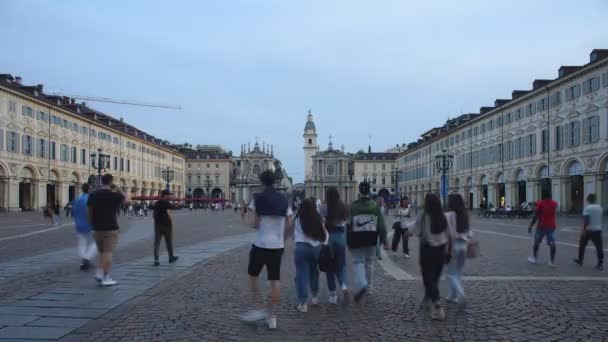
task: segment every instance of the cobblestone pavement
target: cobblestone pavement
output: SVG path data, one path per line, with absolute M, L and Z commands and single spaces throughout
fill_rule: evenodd
M 0 241 L 0 303 L 26 297 L 46 287 L 55 279 L 73 274 L 80 274 L 76 248 L 76 241 L 72 226 L 8 241 Z M 239 217 L 231 212 L 176 211 L 174 217 L 175 227 L 174 242 L 177 247 L 190 245 L 199 242 L 236 234 L 241 234 L 249 231 L 240 222 Z M 139 219 L 125 218 L 121 216 L 121 235 L 114 261 L 119 263 L 152 255 L 153 228 L 151 219 Z
M 221 240 L 214 248 L 191 245 L 185 249 L 194 254 L 206 254 L 179 265 L 180 270 L 162 269 L 156 275 L 149 265 L 150 257 L 124 263 L 126 280 L 123 288 L 112 298 L 99 297 L 99 289 L 92 287 L 80 294 L 93 296 L 91 301 L 79 301 L 85 311 L 69 313 L 69 317 L 60 318 L 62 312 L 33 312 L 30 307 L 11 319 L 21 321 L 0 323 L 12 327 L 23 325 L 50 326 L 46 338 L 62 337 L 62 341 L 405 341 L 608 341 L 608 274 L 591 269 L 596 257 L 593 249 L 587 250 L 587 265 L 581 269 L 573 266 L 570 260 L 576 248 L 566 245 L 558 246 L 558 268 L 550 269 L 546 264 L 528 265 L 526 261 L 532 243 L 523 227 L 489 224 L 484 220 L 475 220 L 473 226 L 482 245 L 483 257 L 467 262 L 465 286 L 469 300 L 467 308 L 462 312 L 452 305 L 447 306 L 448 319 L 444 322 L 433 322 L 428 319 L 428 312 L 420 304 L 423 294 L 417 263 L 415 238 L 411 242 L 413 258 L 407 259 L 391 253 L 376 265 L 374 293 L 362 303 L 333 306 L 328 304 L 324 275 L 321 276 L 321 305 L 304 314 L 295 311 L 293 249 L 289 244 L 283 262 L 282 279 L 283 299 L 278 311 L 278 329 L 272 332 L 261 325 L 242 324 L 238 319 L 239 314 L 250 308 L 246 272 L 249 247 L 245 235 L 233 235 L 242 245 L 234 250 Z M 43 301 L 55 300 L 60 307 L 61 301 L 70 300 L 69 292 L 46 290 L 37 294 L 35 305 L 44 305 Z M 560 234 L 560 242 L 576 245 L 576 235 Z M 71 276 L 59 282 L 78 286 L 78 276 Z M 410 280 L 395 280 L 395 269 L 407 274 Z M 28 321 L 31 317 L 47 313 L 43 319 Z M 543 245 L 542 255 L 546 259 L 547 251 Z M 445 295 L 445 280 L 441 289 Z M 0 322 L 4 313 L 0 307 Z M 69 328 L 57 329 L 60 324 Z M 45 336 L 29 336 L 37 339 Z

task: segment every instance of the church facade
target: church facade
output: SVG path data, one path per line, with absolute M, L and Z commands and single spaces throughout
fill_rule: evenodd
M 232 158 L 233 166 L 232 172 L 233 182 L 232 190 L 233 194 L 232 198 L 239 202 L 244 201 L 248 204 L 253 198 L 253 194 L 262 190 L 262 186 L 259 180 L 259 175 L 266 170 L 272 170 L 281 180 L 278 188 L 283 191 L 290 193 L 292 190 L 292 181 L 282 166 L 280 160 L 274 157 L 273 145 L 268 145 L 264 143 L 260 146 L 259 142 L 256 141 L 252 150 L 249 143 L 241 146 L 240 156 Z
M 356 199 L 356 194 L 357 184 L 353 177 L 354 171 L 352 160 L 350 155 L 344 152 L 343 149 L 338 150 L 334 149 L 331 140 L 326 151 L 320 151 L 317 141 L 317 134 L 312 115 L 309 110 L 303 136 L 304 140 L 305 174 L 305 192 L 307 197 L 314 197 L 324 202 L 325 200 L 325 193 L 328 187 L 332 186 L 337 188 L 340 194 L 341 199 L 346 203 L 350 203 Z

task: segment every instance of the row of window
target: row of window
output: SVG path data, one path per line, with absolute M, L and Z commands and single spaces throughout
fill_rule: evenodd
M 539 100 L 529 103 L 523 107 L 514 110 L 514 111 L 504 114 L 504 119 L 501 117 L 491 120 L 469 129 L 465 132 L 460 133 L 435 144 L 433 149 L 436 153 L 442 150 L 464 141 L 466 137 L 476 137 L 481 134 L 484 134 L 502 126 L 522 119 L 534 115 L 538 112 L 546 109 L 547 98 L 544 97 Z M 566 101 L 570 101 L 576 99 L 581 96 L 581 90 L 583 95 L 591 93 L 600 89 L 600 76 L 595 75 L 587 79 L 580 84 L 575 84 L 568 87 L 564 91 Z M 557 91 L 549 95 L 549 106 L 553 107 L 561 104 L 561 91 Z M 601 73 L 601 87 L 608 87 L 608 72 Z
M 375 171 L 377 170 L 377 164 L 373 163 L 372 166 L 372 170 Z M 381 164 L 381 170 L 385 171 L 386 169 L 386 164 Z M 367 171 L 368 171 L 368 163 L 364 163 L 364 170 Z
M 217 169 L 219 168 L 219 164 L 216 163 L 215 166 L 216 170 Z M 210 164 L 208 162 L 206 165 L 206 168 L 210 168 Z M 189 169 L 192 168 L 192 164 L 189 163 L 188 166 Z M 198 168 L 199 170 L 200 168 L 200 163 Z
M 537 140 L 536 134 L 532 134 L 524 136 L 475 151 L 461 154 L 455 157 L 454 171 L 461 171 L 467 169 L 488 166 L 503 161 L 509 161 L 521 158 L 533 156 L 537 154 L 537 150 L 536 146 Z M 554 137 L 550 139 L 548 129 L 541 132 L 541 149 L 540 153 L 547 153 L 550 140 L 554 140 L 554 150 L 579 146 L 581 144 L 591 144 L 599 141 L 599 116 L 593 116 L 580 120 L 576 120 L 554 128 Z M 406 181 L 426 177 L 426 171 L 423 166 L 424 172 L 420 167 L 415 169 L 407 171 L 405 177 Z M 439 174 L 433 163 L 431 167 L 433 176 Z
M 206 175 L 206 180 L 205 184 L 202 183 L 201 179 L 201 175 L 197 175 L 195 179 L 196 179 L 196 183 L 194 183 L 192 182 L 193 178 L 192 175 L 188 175 L 187 178 L 188 185 L 189 184 L 195 184 L 202 185 L 207 185 L 207 181 L 209 181 L 209 187 L 212 184 L 220 185 L 219 176 L 217 175 L 215 175 L 215 183 L 210 183 L 210 176 L 208 175 Z
M 79 153 L 78 147 L 65 144 L 59 144 L 59 156 L 57 156 L 57 143 L 43 138 L 36 138 L 32 136 L 11 131 L 6 131 L 6 140 L 3 139 L 4 131 L 0 128 L 0 149 L 5 148 L 1 145 L 6 141 L 6 151 L 13 153 L 21 153 L 30 156 L 35 156 L 46 159 L 57 160 L 64 162 L 70 162 L 74 164 L 79 163 L 83 165 L 87 165 L 88 153 L 87 149 L 81 148 Z M 120 158 L 120 171 L 131 172 L 131 162 L 128 158 L 125 163 L 125 158 Z M 113 169 L 117 172 L 119 168 L 118 157 L 113 157 L 114 164 Z M 160 177 L 160 167 L 158 167 L 158 177 Z M 112 163 L 110 162 L 110 169 Z
M 94 129 L 89 129 L 86 127 L 54 115 L 50 115 L 43 111 L 36 111 L 29 106 L 23 105 L 22 108 L 22 114 L 28 117 L 35 118 L 40 121 L 47 122 L 51 121 L 51 124 L 57 125 L 64 128 L 69 129 L 75 132 L 79 132 L 84 135 L 88 135 L 92 137 L 95 137 L 101 140 L 110 142 L 119 146 L 121 140 L 117 137 L 113 137 L 111 134 L 103 132 L 98 132 Z M 129 149 L 142 151 L 162 159 L 166 159 L 166 155 L 156 150 L 141 145 L 138 150 L 137 144 L 127 141 L 125 144 Z M 11 100 L 9 103 L 9 111 L 16 111 L 16 102 Z

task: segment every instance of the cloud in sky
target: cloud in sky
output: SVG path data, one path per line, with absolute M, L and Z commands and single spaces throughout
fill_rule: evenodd
M 607 48 L 605 21 L 608 5 L 600 0 L 575 3 L 559 0 L 469 1 L 284 1 L 280 0 L 188 1 L 76 1 L 13 0 L 0 2 L 0 33 L 3 37 L 0 71 L 22 76 L 26 83 L 43 83 L 47 92 L 62 92 L 181 105 L 181 111 L 91 103 L 96 108 L 119 117 L 152 134 L 171 141 L 222 145 L 238 154 L 239 146 L 257 136 L 276 147 L 274 151 L 297 182 L 303 179 L 302 135 L 308 109 L 313 108 L 321 146 L 326 148 L 329 134 L 334 135 L 334 144 L 353 152 L 370 144 L 375 151 L 416 140 L 421 133 L 460 113 L 473 112 L 499 98 L 509 97 L 512 89 L 529 89 L 534 78 L 555 78 L 560 65 L 585 64 L 592 48 Z

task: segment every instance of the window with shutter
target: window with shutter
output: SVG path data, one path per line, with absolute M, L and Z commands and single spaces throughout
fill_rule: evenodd
M 599 141 L 599 116 L 593 116 L 589 119 L 590 125 L 590 143 L 594 143 Z
M 598 90 L 599 88 L 599 78 L 597 75 L 590 80 L 590 91 L 593 92 Z
M 572 145 L 572 125 L 571 123 L 564 125 L 564 142 L 565 142 L 564 146 L 567 148 L 571 147 Z
M 21 149 L 20 148 L 20 134 L 18 133 L 14 133 L 15 135 L 14 143 L 15 145 L 14 152 L 19 153 Z
M 582 134 L 583 139 L 583 143 L 585 144 L 589 143 L 590 138 L 589 129 L 589 119 L 584 119 L 582 120 L 583 124 L 583 136 Z
M 583 94 L 588 94 L 590 91 L 591 93 L 590 80 L 585 80 L 583 83 Z
M 608 72 L 604 72 L 602 75 L 602 86 L 604 87 L 608 87 Z
M 573 146 L 577 146 L 580 145 L 580 132 L 581 134 L 580 125 L 580 121 L 575 121 L 573 124 Z
M 4 130 L 0 128 L 0 151 L 3 151 L 4 149 Z

